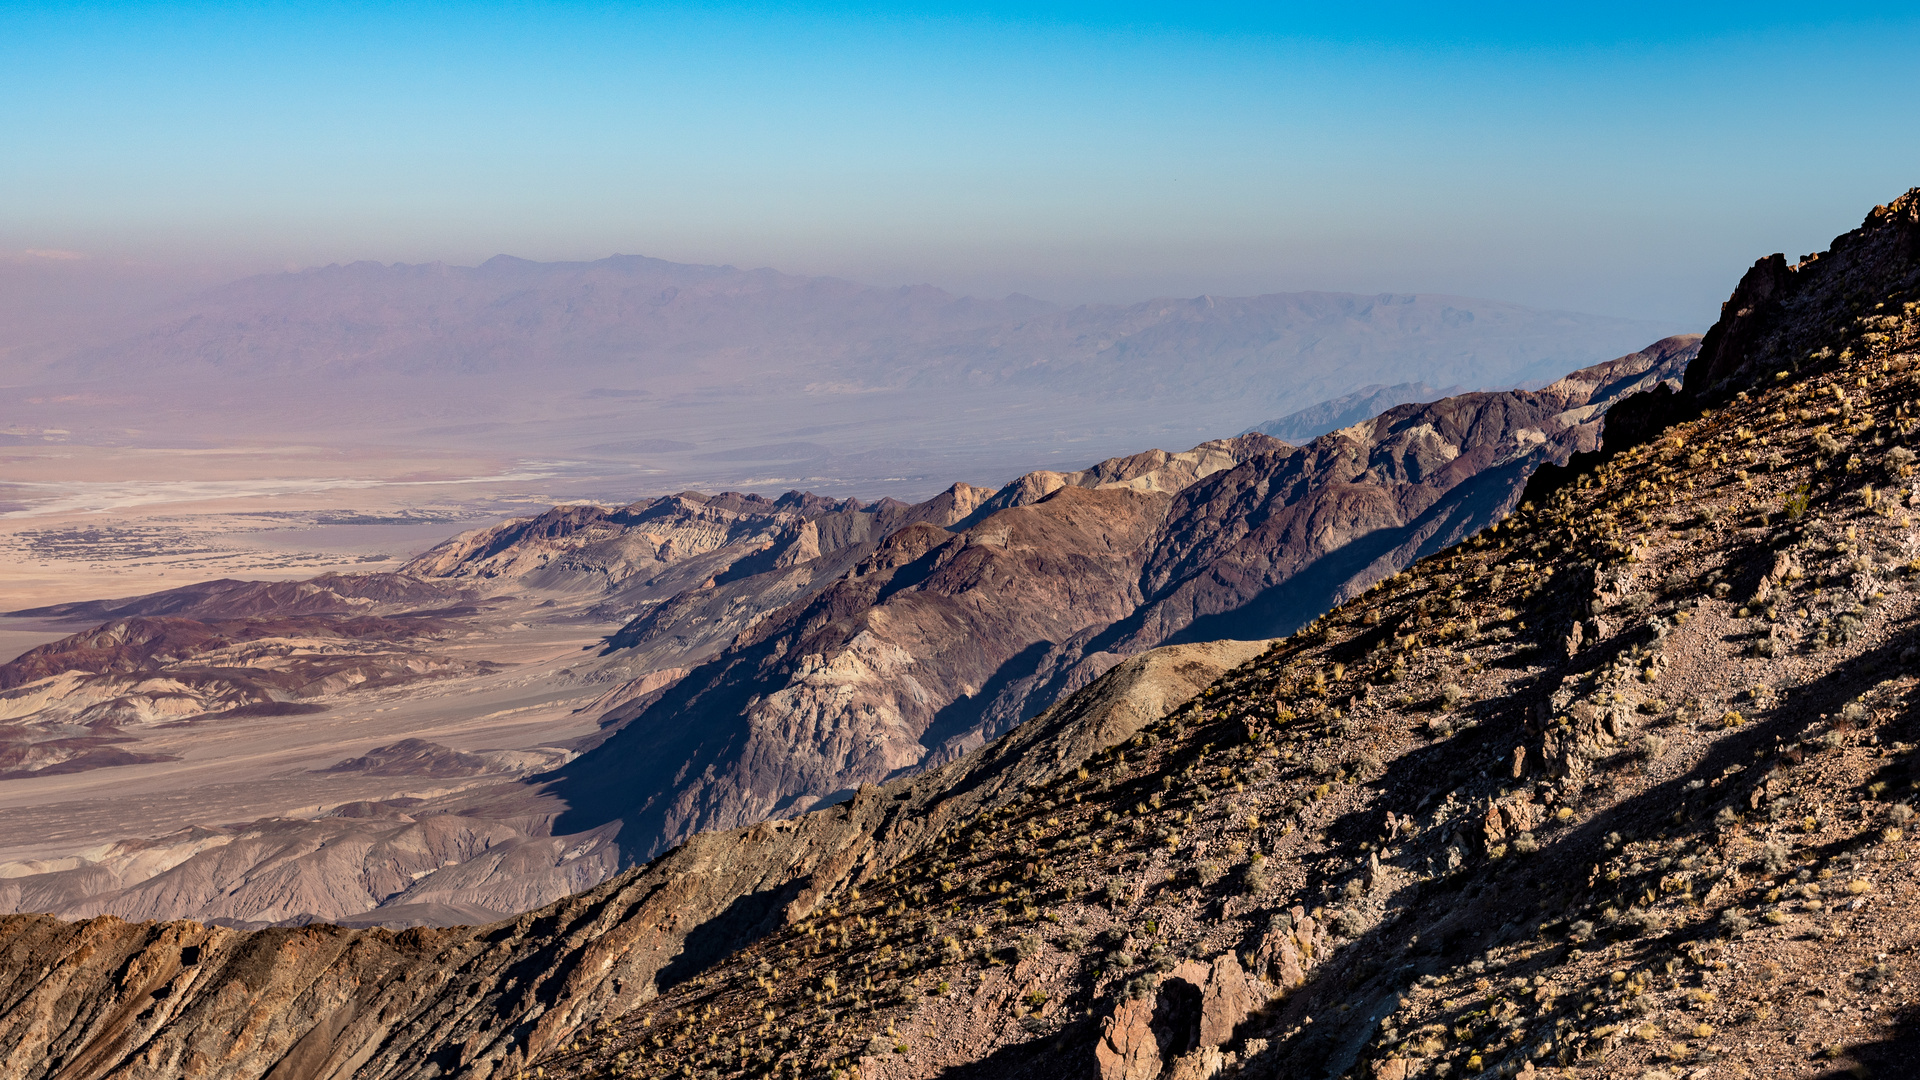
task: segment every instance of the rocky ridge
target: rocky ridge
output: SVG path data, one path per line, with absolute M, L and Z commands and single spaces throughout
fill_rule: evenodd
M 1914 1060 L 1920 880 L 1914 869 L 1916 591 L 1920 372 L 1920 189 L 1793 268 L 1764 260 L 1730 301 L 1682 390 L 1633 403 L 1620 442 L 1537 481 L 1519 511 L 1469 542 L 1420 561 L 1242 666 L 1129 741 L 1028 792 L 1026 801 L 947 830 L 929 851 L 871 871 L 791 924 L 545 1061 L 550 1076 L 854 1072 L 863 1077 L 1096 1075 L 1106 1080 L 1215 1076 L 1688 1075 L 1897 1075 Z
M 1141 454 L 1073 474 L 1030 474 L 987 499 L 947 531 L 923 522 L 892 534 L 830 586 L 770 611 L 657 699 L 614 716 L 620 733 L 558 774 L 553 788 L 571 807 L 555 827 L 583 830 L 621 821 L 620 844 L 640 860 L 695 832 L 800 812 L 821 799 L 944 761 L 1000 734 L 1128 655 L 1171 641 L 1266 637 L 1290 631 L 1332 604 L 1488 523 L 1513 505 L 1534 468 L 1597 447 L 1602 416 L 1615 402 L 1677 377 L 1698 347 L 1697 338 L 1675 338 L 1533 391 L 1473 394 L 1422 406 L 1406 405 L 1296 449 L 1255 434 L 1181 455 Z M 616 642 L 645 640 L 632 626 Z

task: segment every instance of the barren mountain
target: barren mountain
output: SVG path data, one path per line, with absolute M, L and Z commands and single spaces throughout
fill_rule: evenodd
M 1298 449 L 1250 435 L 1231 443 L 1240 464 L 1201 457 L 1210 472 L 1196 480 L 1180 455 L 1141 455 L 1075 474 L 1026 476 L 980 504 L 956 535 L 927 525 L 901 531 L 824 592 L 774 611 L 659 698 L 617 716 L 634 718 L 617 736 L 564 769 L 552 788 L 571 808 L 555 827 L 583 831 L 619 821 L 622 848 L 640 860 L 697 831 L 743 825 L 943 760 L 992 738 L 1131 654 L 1173 640 L 1255 639 L 1287 632 L 1360 589 L 1484 526 L 1512 507 L 1533 468 L 1597 446 L 1601 415 L 1615 400 L 1679 376 L 1699 339 L 1679 337 L 1532 391 L 1466 395 L 1425 406 L 1404 406 Z
M 1913 400 L 1920 395 L 1920 189 L 1800 264 L 1765 259 L 1743 280 L 1677 393 L 1656 389 L 1615 409 L 1607 444 L 1537 478 L 1513 515 L 1393 575 L 1215 679 L 1204 663 L 1183 681 L 1209 686 L 1178 704 L 1180 667 L 1210 646 L 1179 646 L 1129 661 L 1033 723 L 930 774 L 861 790 L 851 803 L 690 842 L 587 893 L 492 927 L 388 933 L 313 927 L 240 933 L 201 926 L 13 916 L 0 923 L 0 1070 L 13 1077 L 203 1074 L 216 1077 L 746 1075 L 1215 1077 L 1531 1075 L 1901 1075 L 1913 1060 L 1919 882 L 1912 871 L 1917 611 Z M 1168 500 L 1158 493 L 1071 489 L 1067 503 Z
M 399 890 L 299 888 L 297 874 L 324 872 L 320 861 L 280 862 L 276 847 L 203 848 L 196 839 L 170 842 L 178 856 L 147 878 L 19 868 L 18 893 L 69 914 L 191 915 L 250 923 L 303 917 L 412 919 L 450 910 L 518 910 L 554 898 L 702 831 L 796 814 L 867 784 L 935 767 L 998 736 L 1129 656 L 1166 641 L 1283 634 L 1343 597 L 1487 523 L 1512 504 L 1532 468 L 1594 446 L 1601 412 L 1622 396 L 1678 375 L 1696 344 L 1675 338 L 1534 392 L 1474 395 L 1403 408 L 1296 449 L 1256 433 L 1174 454 L 1153 450 L 1072 473 L 1029 473 L 994 494 L 960 484 L 922 505 L 687 493 L 613 509 L 575 505 L 460 536 L 415 560 L 400 580 L 504 604 L 525 618 L 535 597 L 553 620 L 635 613 L 598 657 L 570 666 L 568 679 L 607 687 L 585 706 L 612 736 L 554 774 L 534 782 L 484 785 L 404 808 L 409 820 L 449 814 L 486 817 L 501 846 L 418 871 L 376 838 L 345 847 L 337 825 L 255 824 L 288 843 L 332 844 L 325 868 L 357 849 L 368 883 L 411 875 Z M 258 605 L 266 594 L 216 582 L 135 601 L 70 606 L 69 614 Z M 321 611 L 341 592 L 408 591 L 383 579 L 334 578 L 279 591 Z M 316 685 L 331 708 L 365 707 L 354 677 L 387 686 L 362 664 Z M 487 634 L 488 615 L 457 619 L 463 635 Z M 160 866 L 156 842 L 143 844 L 141 868 Z M 215 900 L 207 881 L 245 882 Z M 156 666 L 129 678 L 172 678 Z M 427 760 L 384 748 L 393 761 Z M 51 740 L 30 716 L 18 722 Z

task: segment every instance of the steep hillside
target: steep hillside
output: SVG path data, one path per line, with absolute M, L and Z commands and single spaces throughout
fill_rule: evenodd
M 1532 500 L 1493 530 L 1418 564 L 1296 634 L 1083 769 L 1060 771 L 1020 804 L 944 832 L 940 848 L 876 868 L 799 919 L 546 1062 L 552 1076 L 709 1070 L 723 1076 L 857 1070 L 862 1077 L 1085 1075 L 1118 1078 L 1503 1075 L 1903 1075 L 1920 1052 L 1914 1033 L 1920 881 L 1914 870 L 1916 591 L 1914 401 L 1920 397 L 1920 189 L 1796 267 L 1764 260 L 1735 293 L 1680 394 L 1649 397 L 1622 426 L 1641 433 L 1535 485 Z
M 193 923 L 134 924 L 107 917 L 74 924 L 34 915 L 0 917 L 0 1030 L 0 1078 L 164 1076 L 313 1078 L 317 1077 L 516 1076 L 532 1057 L 567 1044 L 595 1021 L 618 1014 L 816 904 L 819 896 L 924 847 L 949 823 L 1009 805 L 1047 771 L 1070 768 L 1162 715 L 1263 645 L 1224 643 L 1174 648 L 1137 658 L 1008 739 L 928 775 L 794 821 L 701 836 L 643 868 L 517 920 L 474 930 L 353 931 L 324 926 L 245 933 Z

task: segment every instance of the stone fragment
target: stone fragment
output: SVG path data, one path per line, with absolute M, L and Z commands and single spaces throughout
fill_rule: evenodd
M 1389 1058 L 1375 1063 L 1373 1067 L 1375 1080 L 1410 1080 L 1415 1075 L 1412 1070 L 1412 1062 L 1402 1058 Z

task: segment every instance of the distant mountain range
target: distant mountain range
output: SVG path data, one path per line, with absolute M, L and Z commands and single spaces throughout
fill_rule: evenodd
M 1258 433 L 1292 443 L 1302 443 L 1323 434 L 1369 419 L 1398 405 L 1414 402 L 1429 402 L 1463 392 L 1466 387 L 1456 386 L 1442 390 L 1425 383 L 1403 383 L 1392 386 L 1371 385 L 1250 428 L 1242 434 Z
M 500 255 L 476 267 L 359 263 L 251 277 L 91 327 L 86 341 L 47 339 L 0 352 L 9 381 L 165 389 L 167 409 L 130 404 L 126 427 L 203 433 L 216 413 L 222 427 L 325 433 L 356 425 L 384 440 L 465 441 L 552 458 L 645 459 L 688 482 L 765 472 L 755 461 L 783 461 L 785 477 L 972 475 L 995 483 L 1045 463 L 1048 450 L 1096 437 L 1096 452 L 1225 436 L 1256 421 L 1359 391 L 1405 383 L 1489 388 L 1543 382 L 1686 327 L 1428 294 L 1297 293 L 1061 306 L 1019 295 L 986 301 L 925 286 L 882 288 L 836 279 L 620 256 L 592 262 L 539 263 Z M 75 431 L 104 421 L 113 408 L 96 397 L 85 412 L 39 404 L 30 419 Z M 964 435 L 927 424 L 958 409 L 969 415 Z
M 1297 407 L 1366 385 L 1404 382 L 1409 375 L 1440 385 L 1492 385 L 1546 379 L 1675 329 L 1650 323 L 1439 295 L 1304 293 L 1152 300 L 1134 304 L 1061 307 L 1018 294 L 994 301 L 954 295 L 930 286 L 880 288 L 834 279 L 620 256 L 586 263 L 539 263 L 500 255 L 476 267 L 362 263 L 247 278 L 153 312 L 110 341 L 51 358 L 43 372 L 56 377 L 360 375 L 375 374 L 527 376 L 596 382 L 612 369 L 676 384 L 765 375 L 791 382 L 835 381 L 868 388 L 958 383 L 1070 389 L 1079 394 L 1237 399 Z

